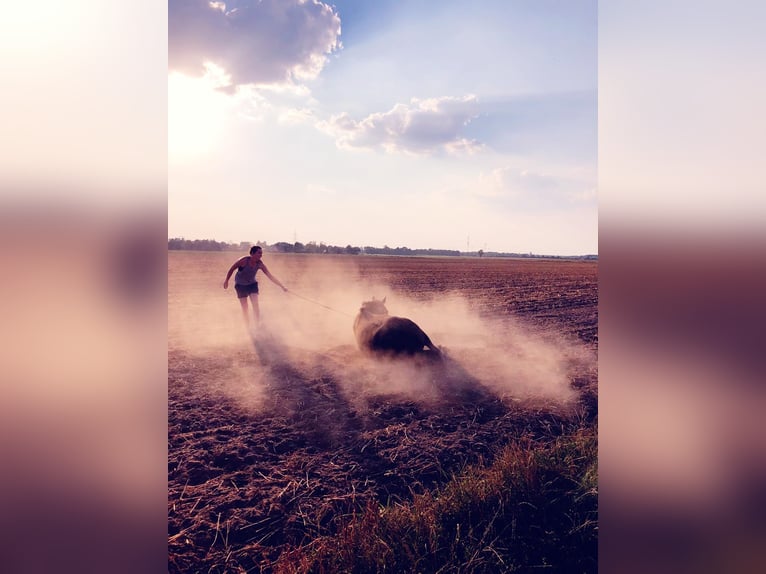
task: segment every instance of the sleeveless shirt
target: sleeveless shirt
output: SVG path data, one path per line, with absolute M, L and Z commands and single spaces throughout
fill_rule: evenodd
M 253 267 L 246 263 L 245 265 L 239 267 L 235 275 L 235 284 L 240 285 L 251 285 L 256 283 L 255 275 L 260 267 L 260 261 Z

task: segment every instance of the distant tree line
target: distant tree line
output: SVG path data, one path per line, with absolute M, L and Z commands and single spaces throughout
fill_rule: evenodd
M 580 260 L 598 260 L 598 254 L 576 255 L 546 255 L 530 253 L 515 253 L 486 251 L 480 250 L 475 252 L 461 252 L 460 254 L 464 256 L 493 257 L 508 258 L 553 259 Z
M 231 243 L 218 241 L 209 239 L 199 240 L 200 239 L 191 240 L 180 238 L 170 238 L 168 241 L 168 250 L 186 250 L 209 251 L 230 251 L 249 250 L 252 244 L 248 242 Z
M 401 247 L 391 248 L 387 246 L 380 248 L 368 246 L 364 246 L 364 254 L 381 255 L 399 255 L 410 256 L 422 255 L 445 256 L 460 256 L 461 252 L 456 250 L 434 249 L 412 249 L 405 247 Z
M 343 254 L 358 255 L 362 253 L 362 248 L 349 245 L 344 246 L 328 245 L 323 242 L 317 243 L 312 241 L 305 244 L 298 242 L 291 243 L 285 242 L 278 242 L 270 246 L 267 250 L 285 253 L 336 254 Z
M 388 246 L 380 247 L 367 246 L 361 247 L 348 245 L 344 247 L 311 241 L 305 244 L 298 242 L 278 242 L 271 245 L 263 241 L 257 241 L 254 245 L 258 245 L 268 252 L 321 254 L 376 255 L 422 256 L 463 256 L 532 258 L 576 259 L 585 260 L 598 260 L 598 255 L 566 256 L 560 256 L 538 255 L 530 253 L 516 253 L 486 252 L 482 250 L 471 252 L 461 252 L 457 250 L 435 249 L 413 249 L 406 247 L 398 247 L 392 248 Z M 197 239 L 171 238 L 168 242 L 168 250 L 224 251 L 248 251 L 254 243 L 248 242 L 224 242 L 208 239 L 201 240 Z

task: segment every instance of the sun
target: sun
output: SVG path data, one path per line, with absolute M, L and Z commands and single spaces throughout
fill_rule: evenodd
M 170 73 L 168 77 L 168 150 L 169 160 L 195 160 L 208 154 L 220 145 L 227 115 L 228 97 L 217 89 L 216 84 L 207 76 L 200 78 L 191 78 L 178 73 Z

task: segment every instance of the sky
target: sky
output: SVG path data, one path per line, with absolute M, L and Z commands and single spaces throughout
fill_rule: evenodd
M 569 255 L 598 254 L 597 177 L 597 1 L 483 0 L 469 3 L 450 0 L 360 1 L 276 0 L 222 2 L 170 0 L 168 11 L 168 236 L 238 242 L 322 242 L 334 245 L 425 248 Z

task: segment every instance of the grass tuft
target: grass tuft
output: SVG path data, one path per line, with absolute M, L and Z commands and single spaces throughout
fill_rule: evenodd
M 595 429 L 581 429 L 576 432 L 544 443 L 523 439 L 503 449 L 490 466 L 468 468 L 438 490 L 415 495 L 410 503 L 384 506 L 371 502 L 334 535 L 317 538 L 310 544 L 285 551 L 273 566 L 276 573 L 381 573 L 404 572 L 437 573 L 481 573 L 537 570 L 542 567 L 549 572 L 595 572 L 597 568 L 597 439 Z

